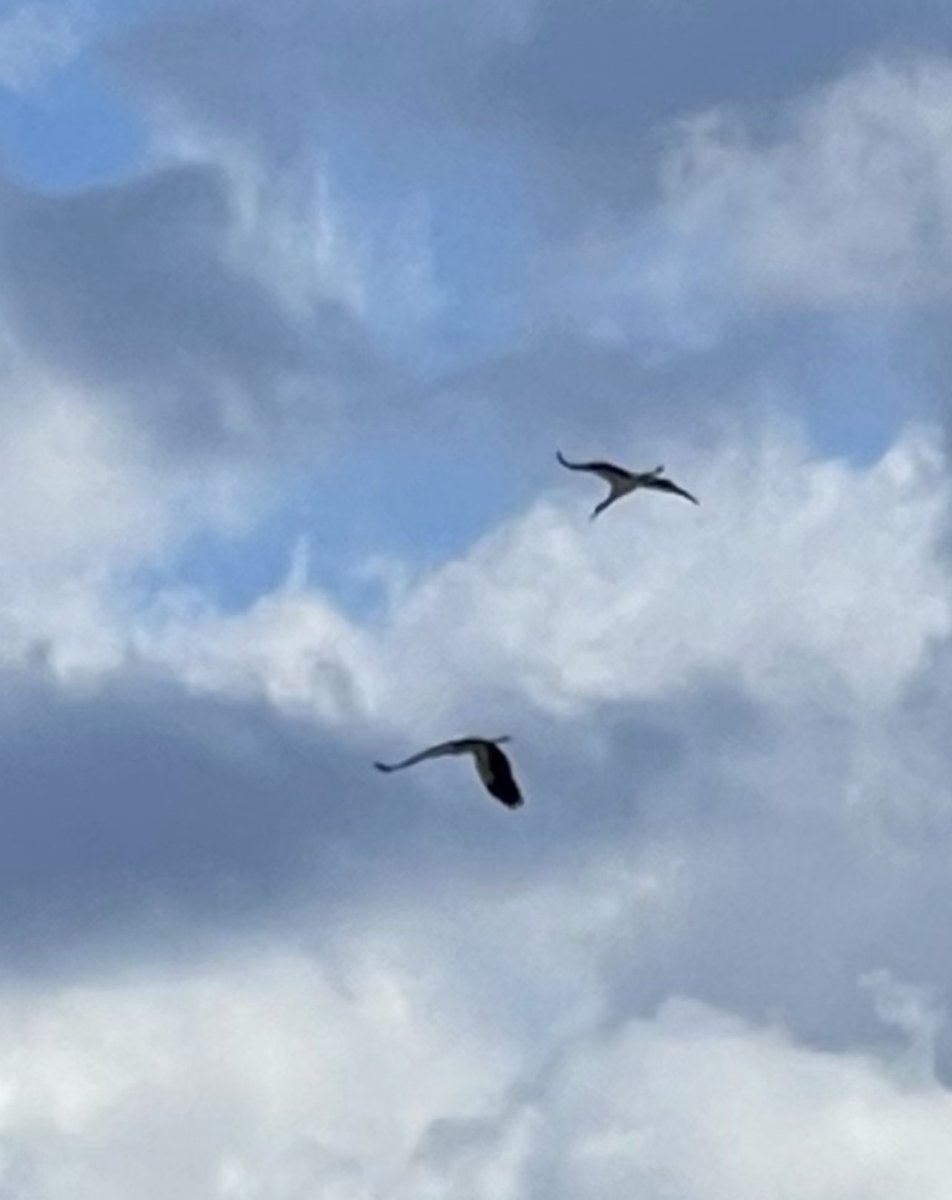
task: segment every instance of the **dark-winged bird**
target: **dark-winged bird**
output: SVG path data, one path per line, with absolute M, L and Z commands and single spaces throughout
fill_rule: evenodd
M 647 488 L 679 495 L 697 505 L 699 501 L 691 494 L 668 479 L 660 478 L 665 468 L 661 465 L 649 472 L 635 473 L 609 463 L 598 461 L 579 463 L 569 461 L 562 456 L 561 451 L 557 451 L 556 456 L 559 462 L 568 469 L 586 471 L 596 475 L 609 484 L 610 492 L 607 498 L 597 505 L 591 515 L 592 520 L 614 502 L 639 488 Z
M 524 801 L 507 757 L 499 748 L 499 743 L 511 741 L 509 736 L 494 739 L 464 738 L 448 741 L 431 747 L 395 764 L 373 763 L 377 769 L 384 772 L 390 772 L 409 767 L 423 760 L 447 755 L 472 754 L 478 774 L 489 793 L 509 808 L 514 809 L 520 807 Z

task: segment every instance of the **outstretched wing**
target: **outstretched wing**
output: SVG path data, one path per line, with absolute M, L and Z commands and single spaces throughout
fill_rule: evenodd
M 597 475 L 610 485 L 625 481 L 629 481 L 634 478 L 633 473 L 625 469 L 609 463 L 600 461 L 582 462 L 583 463 L 572 462 L 564 458 L 560 451 L 556 451 L 556 456 L 559 462 L 568 469 L 586 471 Z
M 485 759 L 477 755 L 476 764 L 481 778 L 488 791 L 503 804 L 512 809 L 520 807 L 524 802 L 521 792 L 513 774 L 510 762 L 504 752 L 492 743 L 487 743 Z
M 669 480 L 663 479 L 654 479 L 645 481 L 644 486 L 651 489 L 658 490 L 681 496 L 687 499 L 696 505 L 699 505 L 699 501 L 690 493 Z
M 466 744 L 457 739 L 438 744 L 433 746 L 394 764 L 387 764 L 380 762 L 374 762 L 374 767 L 383 772 L 391 772 L 405 768 L 427 759 L 443 756 L 463 753 L 468 748 Z

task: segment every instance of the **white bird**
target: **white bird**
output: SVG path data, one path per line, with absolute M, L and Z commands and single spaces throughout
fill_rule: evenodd
M 505 736 L 493 739 L 464 738 L 448 741 L 431 747 L 395 764 L 375 762 L 374 767 L 383 772 L 390 772 L 406 768 L 426 759 L 449 755 L 471 753 L 479 776 L 489 793 L 511 809 L 519 808 L 524 801 L 513 775 L 510 762 L 504 753 L 498 748 L 500 743 L 511 741 L 511 737 Z
M 697 505 L 699 501 L 691 494 L 668 479 L 660 478 L 665 468 L 661 465 L 648 472 L 634 473 L 610 463 L 598 461 L 579 463 L 567 461 L 558 449 L 555 456 L 564 467 L 574 470 L 588 471 L 602 478 L 610 487 L 610 493 L 607 498 L 597 505 L 591 515 L 592 520 L 614 502 L 639 488 L 647 488 L 671 493 L 682 496 Z

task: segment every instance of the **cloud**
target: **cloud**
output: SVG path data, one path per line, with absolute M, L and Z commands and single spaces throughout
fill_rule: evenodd
M 400 585 L 387 618 L 366 625 L 346 617 L 299 576 L 245 612 L 224 616 L 208 606 L 156 609 L 131 629 L 136 656 L 205 698 L 198 704 L 269 705 L 350 744 L 360 762 L 462 732 L 515 733 L 513 755 L 530 804 L 500 843 L 498 813 L 464 763 L 433 763 L 398 778 L 347 784 L 388 814 L 379 843 L 359 834 L 354 811 L 326 813 L 312 830 L 334 829 L 334 845 L 362 846 L 374 863 L 402 820 L 412 821 L 404 852 L 419 855 L 421 828 L 434 839 L 417 868 L 469 890 L 515 878 L 528 890 L 570 888 L 570 858 L 584 852 L 610 880 L 578 905 L 606 913 L 592 942 L 609 1012 L 644 1012 L 677 991 L 759 1018 L 779 1008 L 798 1034 L 842 1047 L 865 1025 L 853 981 L 885 966 L 905 977 L 952 986 L 938 966 L 945 856 L 949 835 L 948 757 L 941 731 L 948 631 L 942 550 L 948 499 L 935 482 L 943 459 L 929 437 L 914 432 L 868 468 L 814 460 L 788 434 L 774 430 L 725 445 L 714 460 L 687 459 L 686 476 L 703 498 L 697 513 L 663 497 L 635 497 L 614 523 L 591 527 L 574 479 L 457 561 Z M 655 923 L 639 890 L 628 892 L 625 864 L 665 862 Z M 311 830 L 307 805 L 292 815 L 289 837 L 306 840 Z M 869 589 L 889 562 L 889 588 Z M 549 969 L 540 975 L 539 990 L 557 986 Z M 448 832 L 463 821 L 469 831 L 463 843 Z M 722 605 L 708 602 L 715 577 Z
M 758 396 L 769 405 L 808 413 L 815 430 L 848 425 L 847 447 L 861 440 L 863 427 L 897 428 L 909 413 L 936 415 L 947 425 L 945 330 L 950 299 L 949 97 L 952 81 L 947 60 L 934 54 L 898 55 L 885 52 L 783 102 L 769 115 L 725 103 L 681 116 L 659 129 L 650 158 L 658 195 L 633 197 L 622 211 L 592 205 L 535 260 L 531 291 L 540 323 L 549 322 L 548 346 L 541 337 L 473 385 L 532 391 L 545 378 L 552 416 L 578 410 L 574 397 L 589 394 L 609 435 L 617 437 L 617 415 L 638 395 L 646 420 L 662 423 L 676 406 L 682 424 L 700 425 Z
M 0 1000 L 0 1193 L 41 1197 L 219 1196 L 242 1200 L 630 1196 L 738 1200 L 793 1189 L 807 1200 L 941 1195 L 948 1173 L 950 821 L 947 457 L 936 429 L 914 420 L 922 389 L 897 367 L 902 425 L 883 454 L 819 450 L 798 414 L 817 409 L 855 347 L 843 331 L 876 310 L 890 348 L 907 320 L 945 303 L 945 62 L 865 56 L 899 27 L 896 6 L 840 4 L 794 43 L 775 4 L 665 7 L 413 3 L 217 5 L 162 18 L 107 51 L 153 122 L 150 157 L 139 175 L 70 195 L 0 188 L 3 406 L 0 410 L 0 757 L 5 785 Z M 467 761 L 437 761 L 385 780 L 371 761 L 462 732 L 507 733 L 528 804 L 514 816 L 486 796 Z M 702 503 L 641 494 L 589 524 L 599 488 L 553 463 L 557 444 L 568 453 L 667 467 Z M 231 538 L 244 595 L 210 596 L 214 552 L 233 534 L 303 546 L 282 585 L 263 592 L 253 553 Z M 421 528 L 368 563 L 350 529 L 399 527 L 410 491 Z M 329 585 L 334 572 L 376 571 L 381 588 L 368 615 Z M 437 547 L 467 503 L 487 528 L 447 557 Z M 915 45 L 933 19 L 921 7 L 903 33 Z M 752 69 L 737 71 L 735 32 L 744 27 Z M 176 575 L 188 554 L 200 562 L 188 587 Z M 312 472 L 323 484 L 301 520 Z
M 765 134 L 752 119 L 724 117 L 728 95 L 714 87 L 715 117 L 695 117 L 701 97 L 664 104 L 637 137 L 641 191 L 632 186 L 608 223 L 598 189 L 606 171 L 625 170 L 624 158 L 600 142 L 605 171 L 572 169 L 589 190 L 575 220 L 557 232 L 546 223 L 552 180 L 527 171 L 523 140 L 511 121 L 525 98 L 498 88 L 479 116 L 461 97 L 467 87 L 484 89 L 501 55 L 545 58 L 575 27 L 571 6 L 524 14 L 510 26 L 491 5 L 463 11 L 411 4 L 395 23 L 382 8 L 326 5 L 276 7 L 266 18 L 250 6 L 210 6 L 184 19 L 163 19 L 109 50 L 126 86 L 153 113 L 154 167 L 142 178 L 74 197 L 21 196 L 8 207 L 8 314 L 27 346 L 137 413 L 174 453 L 316 447 L 366 417 L 394 424 L 394 412 L 439 411 L 439 401 L 501 412 L 488 390 L 518 397 L 507 409 L 529 425 L 538 418 L 522 396 L 547 390 L 546 411 L 575 412 L 574 387 L 588 391 L 607 421 L 625 405 L 633 381 L 661 404 L 673 391 L 695 418 L 704 405 L 682 400 L 692 361 L 683 352 L 724 342 L 727 327 L 758 312 L 757 336 L 731 340 L 693 367 L 701 379 L 757 357 L 764 370 L 788 370 L 775 359 L 800 336 L 788 326 L 765 331 L 763 307 L 865 305 L 944 294 L 942 124 L 948 80 L 941 59 L 863 68 L 781 107 Z M 459 307 L 478 259 L 480 287 L 504 296 L 508 315 L 496 323 Z M 637 31 L 618 7 L 606 3 L 588 34 L 623 47 Z M 346 63 L 357 44 L 387 58 L 355 96 Z M 896 22 L 890 4 L 847 21 L 875 39 Z M 487 245 L 478 231 L 505 218 L 514 232 Z M 577 125 L 550 97 L 559 138 Z M 705 25 L 700 8 L 690 5 L 682 36 Z M 244 112 L 248 78 L 256 79 L 254 111 Z M 822 352 L 811 333 L 798 362 Z M 466 340 L 496 356 L 474 363 Z M 486 213 L 470 211 L 476 178 Z M 674 351 L 682 375 L 658 367 Z M 680 142 L 670 131 L 674 116 L 685 116 Z M 666 24 L 660 8 L 635 20 Z M 662 203 L 651 202 L 660 165 Z
M 903 410 L 929 406 L 923 347 L 930 338 L 939 348 L 950 294 L 952 206 L 948 119 L 952 74 L 945 57 L 881 55 L 785 100 L 766 121 L 761 112 L 723 102 L 673 118 L 656 132 L 648 168 L 657 194 L 632 197 L 623 210 L 609 212 L 592 204 L 536 263 L 533 295 L 548 320 L 585 335 L 602 357 L 629 349 L 636 363 L 654 366 L 655 380 L 693 360 L 713 381 L 711 397 L 721 405 L 716 376 L 732 361 L 778 378 L 802 380 L 810 364 L 816 372 L 844 353 L 844 341 L 883 358 L 881 377 L 899 363 Z M 826 393 L 844 386 L 843 378 L 821 385 Z
M 471 5 L 443 5 L 417 0 L 393 6 L 370 3 L 353 6 L 330 0 L 304 5 L 286 0 L 264 11 L 215 2 L 188 13 L 158 19 L 111 47 L 110 60 L 131 86 L 138 89 L 162 120 L 180 121 L 208 132 L 236 137 L 272 159 L 285 162 L 346 112 L 351 123 L 386 131 L 398 153 L 432 159 L 425 140 L 450 131 L 459 115 L 458 90 L 477 81 L 481 56 L 494 46 L 518 43 L 529 35 L 535 7 L 530 3 L 501 4 L 496 0 L 483 0 Z M 359 77 L 353 69 L 358 54 L 369 71 Z
M 65 378 L 29 356 L 11 339 L 4 349 L 3 400 L 0 413 L 0 659 L 11 664 L 38 652 L 64 676 L 89 670 L 94 674 L 118 667 L 124 654 L 119 624 L 136 590 L 129 578 L 153 566 L 196 529 L 232 535 L 258 519 L 268 503 L 258 475 L 230 461 L 208 462 L 200 474 L 155 452 L 155 445 L 81 380 Z
M 779 0 L 726 0 L 715 8 L 695 0 L 673 6 L 602 0 L 583 9 L 571 0 L 541 5 L 458 4 L 344 5 L 330 0 L 304 5 L 289 0 L 262 11 L 219 4 L 156 23 L 114 50 L 115 63 L 161 113 L 246 139 L 279 158 L 294 152 L 342 114 L 372 137 L 379 152 L 430 165 L 437 143 L 467 130 L 507 145 L 560 190 L 550 212 L 565 211 L 581 195 L 586 209 L 594 195 L 626 206 L 648 163 L 645 153 L 652 130 L 680 114 L 726 102 L 760 108 L 838 74 L 857 56 L 885 43 L 923 47 L 948 30 L 944 12 L 928 0 L 910 5 L 884 0 L 865 5 L 839 0 L 831 7 L 812 3 L 793 16 Z M 739 69 L 738 45 L 743 41 L 746 70 Z
M 930 694 L 945 694 L 944 561 L 937 552 L 948 500 L 933 484 L 943 459 L 927 436 L 914 433 L 869 468 L 818 461 L 776 430 L 724 447 L 694 485 L 722 523 L 687 535 L 681 510 L 661 497 L 634 497 L 626 519 L 592 528 L 573 479 L 456 563 L 408 586 L 381 629 L 348 620 L 299 576 L 243 616 L 170 611 L 129 627 L 140 664 L 66 693 L 54 678 L 7 677 L 0 727 L 7 788 L 6 981 L 0 992 L 0 1058 L 6 1061 L 5 1185 L 42 1194 L 150 1196 L 174 1160 L 184 1195 L 297 1196 L 326 1186 L 346 1197 L 509 1194 L 620 1195 L 706 1188 L 705 1200 L 763 1193 L 794 1174 L 810 1200 L 829 1200 L 882 1186 L 884 1196 L 941 1194 L 945 1157 L 947 1051 L 934 1006 L 952 985 L 942 951 L 948 902 L 948 755 Z M 517 823 L 485 797 L 463 763 L 441 763 L 383 782 L 368 766 L 385 737 L 405 743 L 488 712 L 520 721 L 513 753 L 530 798 Z M 668 602 L 654 612 L 636 588 L 672 561 L 692 578 L 742 550 L 761 570 L 733 569 L 741 594 L 705 628 Z M 621 634 L 599 641 L 594 602 L 567 603 L 559 638 L 545 627 L 549 596 L 595 580 Z M 851 605 L 884 560 L 896 567 L 867 637 Z M 499 628 L 537 629 L 537 638 L 482 636 L 468 612 L 512 613 Z M 814 1121 L 821 1152 L 789 1152 L 787 1129 Z M 743 1155 L 723 1132 L 725 1108 L 749 1135 Z M 791 494 L 769 499 L 766 481 L 783 479 Z M 753 639 L 723 657 L 729 632 Z M 13 1047 L 29 1046 L 30 1085 Z M 215 960 L 224 942 L 238 958 L 233 967 Z
M 11 918 L 2 936 L 8 973 L 85 973 L 103 959 L 168 962 L 209 937 L 213 942 L 238 930 L 281 922 L 295 904 L 317 906 L 309 919 L 312 936 L 330 936 L 352 906 L 374 905 L 399 892 L 407 861 L 417 856 L 416 878 L 460 869 L 463 878 L 491 860 L 499 813 L 480 803 L 449 805 L 433 794 L 405 795 L 380 787 L 365 736 L 351 734 L 349 743 L 325 729 L 277 713 L 260 703 L 194 696 L 174 681 L 121 667 L 105 682 L 87 678 L 64 684 L 32 665 L 19 671 L 6 670 L 0 681 L 0 753 L 7 781 L 2 901 Z M 465 846 L 451 834 L 468 827 Z
M 159 1196 L 171 1185 L 180 1197 L 301 1196 L 307 1187 L 326 1182 L 346 1197 L 351 1176 L 379 1191 L 435 1110 L 474 1111 L 497 1086 L 498 1055 L 489 1030 L 471 1029 L 465 1013 L 424 1013 L 428 987 L 393 964 L 356 952 L 343 979 L 301 955 L 265 953 L 252 962 L 235 957 L 185 977 L 129 978 L 94 987 L 80 985 L 49 989 L 36 1005 L 27 995 L 7 993 L 0 1004 L 0 1057 L 4 1071 L 2 1182 L 18 1196 L 81 1197 Z
M 727 242 L 719 258 L 728 281 L 733 273 L 753 303 L 800 304 L 830 309 L 881 304 L 922 304 L 948 295 L 952 278 L 950 247 L 952 203 L 948 120 L 952 73 L 944 59 L 921 59 L 899 64 L 880 62 L 857 70 L 792 105 L 778 134 L 765 141 L 720 112 L 686 122 L 682 140 L 663 166 L 665 199 L 671 224 L 690 238 L 717 237 Z
M 623 214 L 644 191 L 657 132 L 682 115 L 723 105 L 758 113 L 763 124 L 790 97 L 833 78 L 879 47 L 927 48 L 946 31 L 946 14 L 929 2 L 904 6 L 890 2 L 817 4 L 812 0 L 794 13 L 777 0 L 727 0 L 714 6 L 691 0 L 676 4 L 629 5 L 620 0 L 602 0 L 584 8 L 570 0 L 559 0 L 538 8 L 531 36 L 497 50 L 480 81 L 494 98 L 489 108 L 500 122 L 519 129 L 537 164 L 556 171 L 563 210 L 585 219 L 594 202 Z
M 859 1054 L 829 1056 L 795 1044 L 781 1030 L 756 1028 L 691 1003 L 673 1000 L 651 1021 L 637 1022 L 573 1048 L 525 1099 L 487 1129 L 472 1128 L 459 1145 L 436 1155 L 430 1172 L 420 1172 L 432 1190 L 414 1194 L 489 1197 L 501 1189 L 517 1198 L 546 1194 L 567 1199 L 596 1194 L 610 1200 L 637 1193 L 650 1198 L 689 1194 L 701 1200 L 781 1194 L 791 1186 L 798 1194 L 828 1200 L 860 1194 L 872 1197 L 943 1196 L 950 1163 L 942 1130 L 949 1114 L 949 1094 L 931 1083 L 910 1090 L 876 1059 Z M 790 1128 L 799 1129 L 804 1136 L 790 1140 Z
M 356 940 L 341 975 L 295 953 L 219 962 L 187 977 L 114 980 L 103 986 L 55 988 L 41 998 L 5 996 L 0 1006 L 0 1057 L 6 1066 L 2 1129 L 4 1183 L 17 1194 L 62 1197 L 160 1196 L 172 1178 L 183 1200 L 195 1197 L 294 1200 L 317 1191 L 344 1200 L 442 1196 L 482 1197 L 627 1197 L 634 1189 L 652 1199 L 689 1192 L 701 1200 L 753 1197 L 793 1187 L 812 1200 L 840 1200 L 855 1195 L 929 1200 L 943 1196 L 950 1167 L 948 1144 L 949 1093 L 929 1078 L 910 1082 L 897 1064 L 868 1052 L 826 1054 L 799 1043 L 780 1027 L 755 1025 L 690 1001 L 672 999 L 653 1016 L 607 1031 L 592 1028 L 558 1047 L 542 1070 L 443 994 L 438 979 L 413 976 L 393 953 L 384 961 Z
M 595 495 L 589 480 L 573 477 L 554 492 L 475 545 L 470 553 L 403 587 L 381 634 L 348 630 L 319 597 L 293 587 L 263 599 L 245 614 L 218 622 L 211 613 L 189 630 L 189 621 L 153 624 L 140 641 L 141 651 L 178 664 L 188 679 L 258 679 L 273 696 L 283 689 L 303 700 L 312 663 L 323 657 L 350 677 L 366 712 L 387 712 L 412 677 L 415 709 L 398 706 L 410 724 L 424 713 L 460 716 L 455 698 L 498 688 L 545 713 L 568 715 L 602 703 L 623 703 L 680 694 L 707 674 L 725 673 L 760 697 L 779 699 L 813 695 L 818 687 L 874 705 L 892 703 L 950 628 L 938 552 L 948 504 L 940 479 L 942 453 L 929 436 L 912 433 L 870 468 L 812 460 L 808 451 L 777 428 L 725 440 L 717 456 L 668 448 L 672 472 L 702 497 L 697 511 L 667 497 L 636 496 L 592 525 L 586 520 Z M 867 583 L 886 561 L 892 565 L 890 588 L 871 589 Z M 330 693 L 315 682 L 312 694 L 323 705 Z
M 438 764 L 382 786 L 366 767 L 388 744 L 412 747 L 458 732 L 516 733 L 516 758 L 546 837 L 619 835 L 652 828 L 670 802 L 642 805 L 636 780 L 690 797 L 704 756 L 723 767 L 718 799 L 769 786 L 788 796 L 800 761 L 776 750 L 779 728 L 802 729 L 804 755 L 847 753 L 856 806 L 884 829 L 904 815 L 889 799 L 898 787 L 918 820 L 933 810 L 929 797 L 943 770 L 925 700 L 906 700 L 932 668 L 949 631 L 941 547 L 948 499 L 936 480 L 943 458 L 927 435 L 913 433 L 869 468 L 815 460 L 783 431 L 769 428 L 724 444 L 716 456 L 685 455 L 677 472 L 703 497 L 698 511 L 663 496 L 636 496 L 592 526 L 585 481 L 572 477 L 459 559 L 399 584 L 386 615 L 365 623 L 346 615 L 300 573 L 244 610 L 223 615 L 206 598 L 169 590 L 155 603 L 116 590 L 147 514 L 91 476 L 91 496 L 103 495 L 100 534 L 91 502 L 65 489 L 65 512 L 53 507 L 48 561 L 64 558 L 70 508 L 82 502 L 96 539 L 63 566 L 77 599 L 102 597 L 81 621 L 69 622 L 62 598 L 33 610 L 28 599 L 61 579 L 42 557 L 26 572 L 34 590 L 7 604 L 8 657 L 41 677 L 10 678 L 12 702 L 3 736 L 23 810 L 34 814 L 47 868 L 32 867 L 36 881 L 68 877 L 46 836 L 62 823 L 76 775 L 90 779 L 87 818 L 110 832 L 108 857 L 119 867 L 132 855 L 166 887 L 180 867 L 196 884 L 212 865 L 260 879 L 285 852 L 328 829 L 348 841 L 359 827 L 353 802 L 330 801 L 338 792 L 381 808 L 380 836 L 414 836 L 420 821 L 471 821 L 489 837 L 497 815 L 460 764 Z M 249 738 L 254 727 L 271 728 L 260 748 L 262 776 L 235 777 L 214 743 Z M 138 782 L 142 738 L 170 765 L 143 789 Z M 577 809 L 573 793 L 594 787 L 610 796 L 598 812 Z M 453 849 L 447 862 L 481 864 L 486 842 Z M 337 781 L 320 785 L 331 808 L 313 807 L 310 771 Z M 829 715 L 831 733 L 821 736 L 805 717 L 811 706 Z M 869 589 L 885 561 L 891 565 L 890 588 Z M 448 810 L 442 788 L 453 777 L 461 799 Z M 280 810 L 267 798 L 279 779 L 286 780 Z M 31 779 L 29 757 L 46 763 L 50 775 Z M 316 760 L 297 740 L 314 729 Z M 59 697 L 59 688 L 82 685 L 75 701 Z M 12 555 L 27 539 L 10 527 Z M 65 759 L 47 752 L 54 745 L 73 748 Z M 156 517 L 156 547 L 169 535 Z M 79 864 L 78 888 L 95 867 Z M 192 714 L 184 725 L 171 714 L 182 707 Z M 80 586 L 90 569 L 99 591 Z M 519 862 L 527 846 L 517 840 L 511 851 Z M 158 800 L 171 786 L 176 806 Z
M 211 165 L 191 164 L 157 169 L 141 178 L 64 197 L 18 196 L 9 206 L 2 229 L 6 312 L 25 347 L 55 369 L 111 402 L 124 425 L 145 427 L 167 452 L 211 457 L 302 435 L 312 437 L 337 417 L 339 406 L 374 379 L 375 357 L 355 320 L 337 301 L 319 301 L 303 321 L 286 310 L 280 298 L 231 256 L 229 245 L 234 190 L 226 176 Z
M 39 1 L 14 7 L 0 22 L 0 85 L 16 93 L 28 93 L 40 84 L 51 74 L 75 58 L 82 50 L 88 33 L 90 9 L 82 0 L 68 0 L 55 3 Z

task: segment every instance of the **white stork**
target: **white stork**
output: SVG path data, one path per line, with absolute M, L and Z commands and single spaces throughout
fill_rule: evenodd
M 499 748 L 500 743 L 511 741 L 511 737 L 506 736 L 493 739 L 469 738 L 456 739 L 435 745 L 393 765 L 375 761 L 374 766 L 382 772 L 390 772 L 406 768 L 426 759 L 449 755 L 472 753 L 478 774 L 489 793 L 509 808 L 514 809 L 520 807 L 524 801 L 517 783 L 514 778 L 509 760 Z
M 607 498 L 597 505 L 591 515 L 592 520 L 614 502 L 639 488 L 647 488 L 675 494 L 684 497 L 696 505 L 700 502 L 687 491 L 669 480 L 660 478 L 665 468 L 661 465 L 648 472 L 634 473 L 610 463 L 598 461 L 579 463 L 567 461 L 558 449 L 555 456 L 563 466 L 570 469 L 590 472 L 600 477 L 609 485 L 610 492 Z

